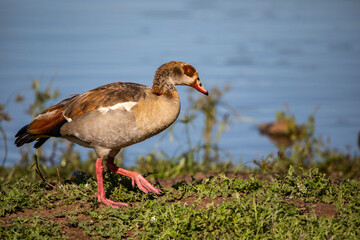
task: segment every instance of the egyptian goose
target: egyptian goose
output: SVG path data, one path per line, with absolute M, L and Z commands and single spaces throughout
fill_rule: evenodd
M 106 198 L 103 183 L 103 166 L 102 161 L 105 157 L 107 168 L 114 172 L 132 178 L 132 185 L 136 184 L 143 192 L 161 194 L 160 190 L 151 185 L 143 176 L 138 173 L 119 168 L 114 163 L 114 158 L 122 148 L 140 142 L 157 134 L 169 127 L 178 117 L 180 110 L 180 100 L 175 85 L 189 85 L 207 96 L 209 94 L 202 85 L 195 68 L 187 63 L 171 61 L 160 66 L 155 73 L 153 84 L 152 88 L 134 83 L 118 82 L 104 85 L 84 93 L 66 99 L 42 112 L 29 124 L 20 129 L 16 135 L 15 143 L 18 147 L 36 140 L 33 148 L 38 148 L 51 137 L 61 137 L 85 147 L 94 149 L 98 157 L 96 161 L 97 192 L 96 196 L 98 202 L 117 208 L 129 205 L 124 203 L 115 202 Z

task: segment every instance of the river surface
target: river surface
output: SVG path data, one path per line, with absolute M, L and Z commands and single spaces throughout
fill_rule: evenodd
M 232 153 L 234 163 L 244 162 L 250 165 L 252 161 L 277 150 L 266 137 L 259 135 L 255 123 L 274 121 L 276 111 L 285 110 L 286 103 L 300 123 L 306 121 L 307 117 L 319 106 L 316 116 L 316 134 L 331 139 L 330 146 L 343 150 L 350 146 L 352 152 L 357 151 L 357 137 L 360 126 L 360 0 L 267 1 L 259 0 L 240 1 L 236 0 L 228 1 L 200 0 L 194 1 L 167 1 L 163 0 L 143 1 L 25 1 L 0 1 L 0 103 L 4 103 L 13 121 L 0 123 L 7 133 L 9 153 L 6 165 L 12 165 L 19 160 L 19 152 L 13 144 L 15 132 L 32 119 L 24 112 L 33 100 L 31 81 L 40 78 L 42 88 L 52 83 L 52 89 L 59 90 L 63 99 L 74 93 L 81 93 L 104 84 L 117 81 L 127 81 L 151 85 L 154 72 L 161 64 L 171 60 L 188 62 L 198 69 L 203 85 L 209 89 L 216 87 L 223 88 L 227 83 L 233 88 L 225 94 L 223 101 L 233 106 L 240 115 L 244 117 L 242 121 L 233 121 L 221 139 L 220 146 Z M 153 150 L 162 150 L 171 156 L 179 152 L 179 146 L 186 144 L 183 136 L 184 128 L 182 124 L 177 124 L 174 129 L 175 139 L 172 143 L 165 139 L 158 144 L 161 135 L 128 148 L 126 165 L 134 165 L 139 154 L 145 154 Z M 189 106 L 185 87 L 179 87 L 183 112 Z M 20 104 L 14 103 L 15 94 L 22 94 L 26 100 Z M 3 156 L 4 142 L 0 139 L 0 160 Z M 193 131 L 191 138 L 198 140 L 201 132 Z M 202 122 L 197 121 L 197 128 L 201 130 Z M 82 150 L 85 160 L 87 150 Z M 191 95 L 196 96 L 198 92 L 192 91 Z

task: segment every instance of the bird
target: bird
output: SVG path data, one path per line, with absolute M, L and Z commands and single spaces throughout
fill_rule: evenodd
M 198 72 L 192 65 L 178 61 L 171 61 L 160 66 L 155 72 L 152 88 L 138 83 L 122 82 L 114 82 L 96 88 L 81 94 L 74 95 L 45 110 L 37 116 L 28 124 L 21 128 L 15 136 L 15 145 L 19 147 L 25 144 L 35 141 L 34 148 L 39 148 L 51 137 L 66 139 L 81 146 L 94 149 L 97 159 L 95 164 L 97 184 L 97 192 L 95 196 L 98 202 L 116 208 L 130 206 L 126 203 L 116 202 L 106 198 L 103 181 L 103 160 L 106 160 L 106 167 L 111 171 L 130 178 L 134 187 L 135 183 L 139 189 L 145 193 L 161 194 L 161 190 L 155 187 L 139 173 L 120 168 L 115 165 L 114 159 L 121 149 L 143 141 L 163 131 L 175 122 L 180 112 L 180 99 L 175 85 L 187 85 L 208 96 L 208 92 L 201 83 Z

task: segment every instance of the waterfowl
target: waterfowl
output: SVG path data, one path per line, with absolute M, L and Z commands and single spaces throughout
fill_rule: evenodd
M 152 88 L 137 83 L 117 82 L 104 85 L 84 93 L 70 97 L 47 109 L 34 118 L 32 122 L 20 129 L 16 135 L 15 145 L 19 147 L 35 140 L 34 148 L 39 148 L 51 137 L 63 138 L 87 148 L 93 148 L 97 155 L 96 165 L 97 188 L 96 201 L 117 208 L 129 205 L 125 203 L 115 202 L 106 198 L 103 183 L 103 159 L 106 159 L 106 166 L 110 171 L 132 178 L 132 184 L 136 184 L 143 192 L 161 194 L 160 190 L 147 181 L 141 174 L 117 167 L 114 163 L 114 158 L 122 148 L 140 142 L 157 134 L 169 127 L 178 117 L 180 110 L 180 102 L 178 93 L 175 85 L 188 85 L 208 96 L 207 90 L 202 86 L 196 69 L 187 63 L 171 61 L 159 67 L 155 73 Z

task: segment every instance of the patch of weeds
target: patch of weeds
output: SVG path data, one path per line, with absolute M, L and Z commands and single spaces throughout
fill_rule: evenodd
M 97 183 L 93 176 L 81 171 L 73 171 L 71 180 L 67 180 L 62 184 L 57 184 L 56 188 L 58 192 L 63 193 L 59 197 L 59 199 L 65 200 L 67 204 L 73 204 L 79 201 L 87 202 L 91 202 L 97 188 Z
M 360 182 L 353 180 L 352 180 L 346 179 L 348 180 L 341 181 L 337 181 L 334 183 L 338 192 L 337 194 L 339 198 L 341 198 L 349 202 L 352 202 L 358 204 L 359 207 L 360 205 Z
M 3 216 L 8 213 L 12 213 L 20 210 L 25 208 L 46 207 L 52 207 L 53 195 L 51 194 L 47 194 L 46 190 L 42 187 L 40 183 L 35 184 L 27 182 L 25 179 L 21 179 L 15 182 L 10 182 L 0 185 L 0 215 Z
M 287 174 L 283 178 L 279 178 L 271 187 L 271 191 L 279 193 L 283 196 L 290 198 L 299 198 L 309 202 L 321 201 L 329 203 L 333 203 L 336 199 L 334 186 L 330 180 L 325 178 L 325 174 L 319 173 L 318 169 L 311 169 L 308 171 L 303 171 L 302 174 L 295 174 L 295 169 L 291 166 Z
M 120 210 L 107 207 L 101 209 L 95 210 L 88 213 L 91 218 L 91 221 L 84 221 L 79 223 L 79 227 L 83 229 L 88 236 L 101 236 L 106 238 L 110 237 L 118 239 L 126 236 L 126 232 L 133 229 L 131 222 L 136 220 L 139 216 L 139 212 L 134 211 L 135 208 L 124 208 Z
M 247 194 L 256 191 L 261 188 L 263 184 L 262 183 L 261 181 L 257 179 L 252 176 L 249 176 L 251 177 L 247 180 L 241 179 L 233 179 L 232 184 L 232 189 L 236 191 L 241 192 Z
M 95 192 L 90 184 L 77 185 L 75 184 L 60 184 L 62 185 L 57 185 L 57 187 L 56 188 L 59 194 L 57 195 L 57 199 L 65 201 L 66 204 L 69 205 L 77 203 L 80 201 L 85 202 L 91 202 L 92 200 L 91 199 L 93 195 L 94 197 Z
M 54 223 L 48 219 L 40 216 L 36 216 L 33 218 L 21 218 L 19 217 L 13 220 L 11 224 L 7 226 L 3 225 L 0 225 L 0 239 L 66 239 L 61 229 L 60 225 Z
M 226 197 L 230 196 L 231 190 L 231 180 L 223 175 L 218 176 L 214 177 L 213 176 L 207 179 L 202 180 L 198 180 L 192 179 L 191 185 L 184 181 L 180 182 L 172 187 L 181 192 L 185 192 L 186 194 L 184 197 L 195 194 L 201 198 L 206 196 L 214 199 L 216 197 Z
M 360 204 L 356 203 L 350 202 L 347 206 L 343 208 L 338 212 L 338 216 L 336 219 L 339 225 L 345 226 L 346 230 L 346 231 L 350 232 L 354 235 L 359 237 L 360 235 L 360 230 L 358 226 L 360 226 Z
M 93 178 L 89 178 L 80 180 L 83 176 L 78 177 L 74 176 L 72 180 L 66 181 L 64 184 L 60 183 L 58 184 L 52 183 L 55 188 L 51 189 L 43 183 L 33 183 L 26 181 L 26 177 L 19 180 L 5 183 L 0 185 L 0 217 L 10 213 L 14 213 L 23 209 L 40 208 L 53 208 L 57 204 L 71 204 L 78 203 L 78 201 L 88 202 L 92 202 L 92 196 L 94 196 L 96 187 L 96 182 Z M 58 201 L 62 199 L 62 203 Z

